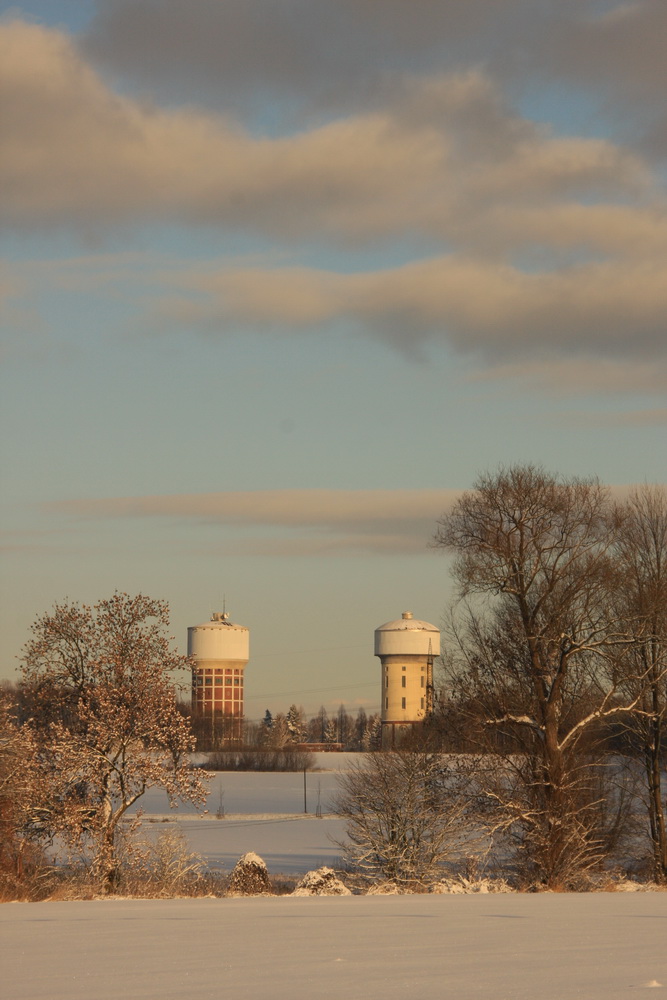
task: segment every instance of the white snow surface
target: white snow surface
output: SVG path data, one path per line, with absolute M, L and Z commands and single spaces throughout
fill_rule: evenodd
M 614 1000 L 641 995 L 646 988 L 667 994 L 667 893 L 455 895 L 245 898 L 24 903 L 0 906 L 1 973 L 2 995 L 9 1000 L 215 1000 L 224 997 L 270 1000 L 397 1000 L 429 998 L 516 1000 Z
M 667 995 L 667 892 L 520 895 L 520 894 L 387 895 L 336 897 L 276 897 L 23 903 L 0 905 L 0 996 L 12 1000 L 201 1000 L 231 996 L 238 1000 L 387 1000 L 432 998 L 511 1000 L 617 1000 L 651 988 Z M 335 771 L 307 774 L 308 815 L 303 815 L 303 774 L 218 773 L 214 775 L 206 817 L 184 808 L 170 812 L 164 796 L 152 791 L 141 801 L 146 815 L 142 832 L 160 833 L 163 817 L 176 821 L 190 843 L 212 866 L 231 871 L 241 855 L 253 851 L 266 861 L 270 872 L 298 874 L 335 863 L 338 850 L 329 838 L 343 836 L 344 824 L 333 817 L 315 818 L 318 786 L 325 814 L 335 791 Z M 348 763 L 342 755 L 324 755 L 320 766 L 343 770 Z M 225 819 L 215 819 L 222 788 Z
M 337 771 L 345 769 L 356 755 L 321 753 L 316 755 L 318 770 L 306 773 L 306 805 L 308 812 L 304 812 L 304 773 L 213 772 L 204 813 L 188 803 L 171 810 L 165 792 L 151 788 L 136 805 L 143 813 L 142 833 L 153 836 L 168 828 L 167 821 L 177 823 L 192 849 L 202 856 L 212 870 L 231 871 L 241 855 L 253 850 L 266 862 L 270 874 L 298 875 L 325 866 L 338 867 L 341 849 L 334 842 L 344 839 L 345 823 L 329 813 L 337 787 Z M 225 819 L 215 819 L 222 803 Z M 318 802 L 324 818 L 315 817 Z

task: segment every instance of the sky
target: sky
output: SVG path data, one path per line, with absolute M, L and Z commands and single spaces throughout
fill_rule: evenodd
M 613 487 L 667 479 L 667 169 L 667 3 L 654 0 L 188 0 L 28 0 L 0 6 L 2 301 L 2 567 L 0 677 L 12 678 L 32 621 L 62 599 L 92 603 L 118 590 L 166 599 L 176 644 L 185 653 L 186 630 L 222 608 L 251 631 L 251 661 L 246 673 L 246 710 L 251 719 L 299 705 L 378 709 L 380 664 L 373 656 L 373 630 L 407 610 L 438 626 L 452 597 L 448 557 L 429 546 L 438 518 L 481 472 L 528 461 L 567 476 L 596 476 Z

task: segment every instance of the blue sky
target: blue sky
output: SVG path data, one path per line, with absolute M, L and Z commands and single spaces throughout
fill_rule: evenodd
M 225 599 L 232 618 L 252 629 L 246 703 L 251 717 L 297 704 L 377 708 L 379 683 L 372 647 L 374 627 L 406 610 L 438 624 L 451 596 L 446 557 L 427 548 L 437 517 L 480 471 L 527 460 L 567 475 L 594 475 L 613 486 L 665 480 L 667 260 L 665 77 L 666 6 L 661 1 L 389 0 L 192 0 L 64 2 L 0 4 L 0 59 L 4 97 L 2 337 L 2 676 L 11 677 L 31 621 L 59 599 L 93 602 L 118 589 L 166 598 L 177 643 Z

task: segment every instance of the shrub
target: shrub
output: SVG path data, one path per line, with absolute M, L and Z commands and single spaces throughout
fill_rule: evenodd
M 269 772 L 294 772 L 306 770 L 311 770 L 314 766 L 314 755 L 311 751 L 293 747 L 285 747 L 281 749 L 249 750 L 233 750 L 217 751 L 209 755 L 205 768 L 210 771 L 246 771 Z

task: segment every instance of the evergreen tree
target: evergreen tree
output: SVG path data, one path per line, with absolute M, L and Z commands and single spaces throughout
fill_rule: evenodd
M 337 724 L 336 718 L 327 720 L 325 734 L 325 742 L 330 743 L 334 743 L 338 741 Z
M 290 740 L 296 743 L 303 741 L 305 733 L 303 708 L 298 708 L 294 703 L 289 708 L 286 718 L 286 724 Z

